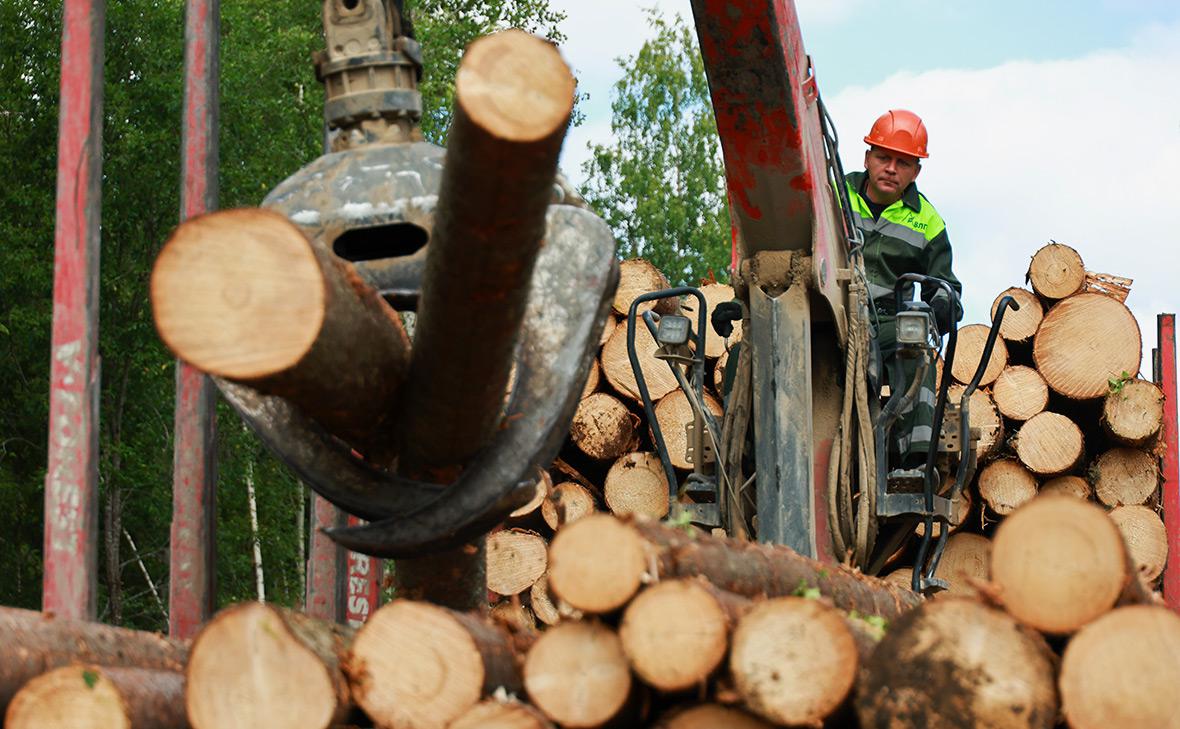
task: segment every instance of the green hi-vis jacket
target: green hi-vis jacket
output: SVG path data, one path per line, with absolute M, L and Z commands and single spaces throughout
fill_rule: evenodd
M 864 234 L 864 262 L 871 296 L 882 316 L 895 314 L 894 287 L 899 276 L 905 273 L 917 273 L 944 279 L 961 295 L 962 285 L 952 272 L 952 253 L 944 222 L 934 207 L 912 183 L 904 190 L 902 198 L 885 209 L 878 220 L 874 220 L 871 210 L 860 193 L 866 177 L 866 172 L 854 172 L 847 175 L 846 180 L 854 220 Z M 930 303 L 935 297 L 946 297 L 946 292 L 935 286 L 923 286 L 922 299 Z

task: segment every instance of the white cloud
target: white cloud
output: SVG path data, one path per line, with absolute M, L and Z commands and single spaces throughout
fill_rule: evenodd
M 955 253 L 955 271 L 965 283 L 968 320 L 986 320 L 993 296 L 1008 286 L 1021 285 L 1029 256 L 1049 238 L 1076 246 L 1089 269 L 1135 278 L 1129 303 L 1143 330 L 1145 364 L 1155 339 L 1155 313 L 1177 310 L 1176 278 L 1180 275 L 1180 239 L 1175 222 L 1177 172 L 1180 168 L 1180 96 L 1172 92 L 1173 80 L 1180 77 L 1180 27 L 1153 27 L 1125 49 L 1106 51 L 1073 60 L 1010 63 L 984 70 L 936 70 L 913 74 L 898 74 L 871 88 L 848 88 L 828 101 L 845 143 L 842 155 L 848 168 L 860 168 L 863 146 L 858 142 L 878 114 L 888 108 L 909 108 L 922 115 L 930 131 L 930 157 L 918 182 L 946 219 Z

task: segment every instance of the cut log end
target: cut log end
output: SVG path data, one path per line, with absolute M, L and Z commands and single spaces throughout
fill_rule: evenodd
M 1006 340 L 1012 342 L 1026 342 L 1036 333 L 1044 314 L 1043 308 L 1039 299 L 1033 292 L 1017 287 L 1013 287 L 1002 292 L 993 302 L 991 313 L 993 321 L 997 313 L 1000 300 L 1006 296 L 1012 296 L 1020 308 L 1018 310 L 1008 309 L 1001 324 L 1000 335 Z
M 977 457 L 981 462 L 994 455 L 1002 447 L 1004 434 L 1003 421 L 994 399 L 985 390 L 975 389 L 968 402 L 970 427 L 978 431 Z M 967 386 L 955 383 L 948 388 L 948 402 L 959 403 Z
M 612 630 L 595 621 L 564 622 L 546 631 L 530 649 L 524 663 L 524 683 L 530 699 L 546 716 L 565 727 L 599 727 L 617 717 L 625 706 L 632 689 L 631 674 L 618 637 Z
M 596 460 L 612 460 L 637 449 L 639 445 L 639 430 L 640 420 L 617 398 L 606 393 L 594 393 L 581 400 L 578 405 L 570 428 L 570 438 L 582 452 Z
M 652 263 L 643 259 L 628 259 L 620 262 L 620 277 L 613 304 L 614 311 L 620 316 L 624 331 L 629 309 L 634 300 L 644 294 L 668 288 L 668 280 Z M 637 314 L 652 310 L 658 302 L 648 300 L 637 307 Z M 636 325 L 641 329 L 646 329 L 640 318 Z
M 552 729 L 552 724 L 534 707 L 515 701 L 488 699 L 477 704 L 462 716 L 449 725 L 448 729 Z
M 564 482 L 555 487 L 541 506 L 543 520 L 552 529 L 557 530 L 564 525 L 574 521 L 597 511 L 594 497 L 588 489 L 574 482 Z
M 1108 506 L 1137 505 L 1143 504 L 1156 493 L 1159 485 L 1159 467 L 1157 458 L 1153 454 L 1132 448 L 1115 448 L 1102 453 L 1090 467 L 1090 477 L 1094 484 L 1095 494 L 1102 503 Z
M 627 603 L 639 589 L 647 567 L 644 543 L 637 532 L 611 515 L 590 515 L 559 530 L 551 544 L 549 558 L 549 587 L 553 594 L 575 608 L 590 613 L 607 613 L 618 609 Z
M 654 729 L 771 729 L 772 725 L 737 709 L 714 704 L 705 704 L 676 712 L 660 720 Z
M 31 680 L 18 692 L 9 706 L 4 725 L 10 729 L 170 729 L 187 725 L 184 713 L 184 690 L 181 673 L 141 669 L 111 668 L 89 665 L 73 665 L 49 671 Z
M 721 339 L 708 323 L 711 319 L 712 312 L 718 304 L 734 300 L 735 296 L 734 290 L 730 285 L 719 283 L 709 283 L 699 288 L 705 299 L 706 308 L 706 357 L 713 359 L 719 357 L 726 352 L 727 347 L 741 340 L 743 324 L 740 320 L 734 322 L 734 330 L 727 339 Z M 688 296 L 681 305 L 681 313 L 690 319 L 694 332 L 696 328 L 699 303 L 695 296 Z
M 688 397 L 684 391 L 678 388 L 661 399 L 654 409 L 656 419 L 660 428 L 671 463 L 676 468 L 688 470 L 693 468 L 693 464 L 689 459 L 688 451 L 689 441 L 686 428 L 694 421 L 694 415 Z M 721 405 L 716 398 L 705 391 L 703 398 L 705 408 L 720 420 L 722 413 Z
M 616 515 L 639 514 L 659 519 L 667 515 L 670 507 L 670 496 L 668 482 L 659 458 L 656 454 L 648 452 L 639 452 L 626 455 L 618 459 L 609 470 L 604 483 L 604 499 L 609 510 Z
M 1001 459 L 988 464 L 981 469 L 978 476 L 977 484 L 981 498 L 994 513 L 1003 516 L 1010 514 L 1024 504 L 1032 500 L 1037 494 L 1037 481 L 1031 472 L 1020 463 L 1011 459 Z
M 1157 579 L 1162 572 L 1168 556 L 1167 533 L 1165 526 L 1157 513 L 1146 506 L 1122 506 L 1112 510 L 1109 515 L 1120 531 L 1125 541 L 1133 564 L 1143 581 L 1150 583 Z
M 1101 294 L 1086 293 L 1070 297 L 1053 307 L 1046 315 L 1034 339 L 1033 353 L 1037 368 L 1051 389 L 1068 398 L 1083 400 L 1104 397 L 1110 389 L 1110 382 L 1138 375 L 1140 364 L 1142 340 L 1136 320 L 1124 304 Z
M 959 328 L 957 346 L 952 369 L 952 375 L 958 382 L 966 384 L 971 381 L 981 361 L 990 329 L 987 325 L 975 324 Z M 986 386 L 995 381 L 1008 363 L 1007 347 L 1002 338 L 997 338 L 979 385 Z
M 487 586 L 490 591 L 507 596 L 520 594 L 531 587 L 547 570 L 547 545 L 545 539 L 536 533 L 518 529 L 508 529 L 491 534 L 487 540 Z
M 618 393 L 636 402 L 641 402 L 641 397 L 628 354 L 627 339 L 627 323 L 625 319 L 619 323 L 602 349 L 600 359 L 604 377 Z M 640 365 L 650 396 L 654 403 L 676 389 L 678 385 L 666 362 L 655 357 L 658 346 L 642 321 L 636 321 L 636 350 Z
M 953 595 L 973 596 L 978 594 L 973 583 L 987 581 L 989 574 L 992 546 L 990 540 L 980 534 L 960 533 L 949 536 L 936 576 L 947 580 L 949 584 L 948 594 Z M 907 577 L 911 574 L 909 570 L 904 570 Z
M 1093 492 L 1090 485 L 1083 477 L 1069 475 L 1052 478 L 1043 484 L 1038 493 L 1042 495 L 1051 494 L 1064 494 L 1084 500 L 1089 500 Z
M 1048 404 L 1049 390 L 1044 380 L 1036 370 L 1030 367 L 1019 365 L 1006 368 L 997 379 L 993 387 L 993 396 L 996 406 L 1004 417 L 1017 421 L 1026 421 L 1043 411 Z
M 1084 456 L 1083 437 L 1081 430 L 1072 420 L 1061 414 L 1046 411 L 1036 415 L 1023 424 L 1016 437 L 1016 453 L 1021 463 L 1033 473 L 1044 476 L 1055 476 L 1071 470 Z
M 525 32 L 512 29 L 482 37 L 469 46 L 455 78 L 455 101 L 472 120 L 493 136 L 512 142 L 530 143 L 563 133 L 572 110 L 575 94 L 574 77 L 553 44 Z
M 1051 243 L 1044 246 L 1033 255 L 1026 277 L 1036 293 L 1049 300 L 1062 299 L 1079 292 L 1084 286 L 1086 279 L 1085 267 L 1081 257 L 1076 250 L 1069 246 L 1056 243 Z
M 1164 395 L 1158 386 L 1145 380 L 1134 379 L 1122 383 L 1106 396 L 1103 404 L 1102 423 L 1106 431 L 1117 441 L 1132 446 L 1142 446 L 1154 439 L 1159 431 L 1164 419 Z

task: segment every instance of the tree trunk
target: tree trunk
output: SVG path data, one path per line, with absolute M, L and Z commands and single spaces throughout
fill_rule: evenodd
M 250 529 L 256 592 L 256 597 L 259 602 L 266 602 L 264 572 L 262 559 L 261 544 L 257 511 L 257 503 L 254 485 L 254 460 L 248 460 L 246 466 L 246 472 L 245 476 L 250 524 Z
M 703 704 L 684 710 L 678 710 L 661 719 L 653 729 L 771 729 L 771 725 L 738 709 L 726 707 L 719 704 Z
M 667 395 L 658 402 L 654 410 L 656 419 L 662 433 L 671 463 L 676 468 L 687 470 L 693 469 L 693 464 L 689 460 L 687 452 L 689 443 L 686 427 L 693 422 L 694 414 L 687 395 L 679 388 Z M 703 405 L 720 421 L 722 414 L 722 406 L 709 392 L 703 392 Z M 715 432 L 714 436 L 719 438 L 720 434 Z
M 1121 599 L 1139 603 L 1150 598 L 1138 579 L 1118 527 L 1099 506 L 1066 495 L 1046 495 L 1033 500 L 1002 521 L 994 536 L 991 563 L 991 577 L 1008 612 L 1027 625 L 1050 634 L 1070 634 L 1111 609 Z
M 1085 283 L 1086 275 L 1084 263 L 1076 250 L 1066 245 L 1054 243 L 1050 243 L 1038 250 L 1031 261 L 1026 278 L 1038 295 L 1050 301 L 1063 299 L 1081 291 Z
M 1043 494 L 1059 493 L 1070 495 L 1083 500 L 1090 500 L 1092 493 L 1092 489 L 1089 483 L 1083 477 L 1068 475 L 1054 478 L 1047 481 L 1041 486 L 1038 493 Z
M 136 544 L 128 530 L 124 527 L 122 531 L 126 539 L 139 568 L 141 572 L 165 623 L 168 621 L 168 612 L 155 582 L 148 571 L 146 566 L 139 552 Z
M 19 688 L 31 679 L 54 668 L 80 662 L 111 666 L 177 671 L 183 668 L 187 654 L 187 645 L 159 635 L 85 621 L 56 618 L 51 615 L 14 608 L 0 607 L 0 712 L 5 707 Z
M 728 345 L 741 341 L 743 328 L 741 320 L 734 321 L 734 329 L 729 338 L 723 339 L 713 331 L 710 323 L 712 314 L 718 304 L 735 300 L 734 288 L 726 284 L 714 282 L 701 286 L 700 290 L 704 296 L 707 309 L 706 314 L 706 358 L 716 359 L 726 352 Z M 699 302 L 694 296 L 687 296 L 681 306 L 681 314 L 689 318 L 694 332 L 696 328 Z
M 862 728 L 873 729 L 918 725 L 954 729 L 989 727 L 1051 729 L 1058 718 L 1053 656 L 1041 636 L 1021 626 L 1004 613 L 967 598 L 947 598 L 928 602 L 893 623 L 868 661 L 858 684 L 856 707 Z
M 1018 461 L 1011 459 L 1001 459 L 988 464 L 981 469 L 978 476 L 977 485 L 981 497 L 990 510 L 1001 516 L 1007 516 L 1037 495 L 1037 481 L 1031 472 Z
M 661 582 L 641 592 L 626 608 L 618 631 L 623 650 L 636 674 L 648 685 L 665 692 L 683 691 L 703 684 L 722 663 L 728 652 L 730 634 L 737 621 L 752 606 L 749 599 L 718 590 L 704 580 L 699 579 L 675 579 Z
M 667 479 L 658 455 L 648 452 L 637 452 L 620 457 L 608 471 L 604 484 L 604 499 L 608 510 L 617 515 L 640 514 L 659 520 L 667 515 L 670 507 L 670 493 Z
M 511 640 L 502 629 L 476 616 L 425 603 L 397 599 L 378 610 L 358 632 L 347 660 L 346 668 L 355 701 L 378 726 L 415 728 L 446 727 L 499 687 L 511 693 L 519 692 L 522 685 Z
M 952 376 L 960 383 L 969 384 L 981 361 L 990 329 L 989 325 L 975 324 L 959 328 L 956 352 L 952 366 Z M 985 371 L 979 383 L 980 387 L 987 386 L 996 380 L 1008 363 L 1007 347 L 1002 337 L 997 337 Z
M 100 727 L 112 729 L 180 729 L 189 727 L 184 708 L 184 680 L 180 672 L 135 668 L 115 668 L 84 664 L 66 666 L 44 673 L 28 682 L 14 697 L 8 709 L 4 725 L 10 729 L 76 729 L 80 727 Z
M 353 638 L 351 628 L 313 618 L 297 612 L 259 603 L 241 603 L 222 611 L 206 624 L 195 639 L 186 671 L 185 697 L 188 717 L 195 729 L 229 729 L 265 726 L 324 728 L 346 719 L 351 708 L 348 685 L 342 672 L 342 658 Z
M 972 393 L 969 402 L 969 426 L 978 430 L 980 436 L 977 445 L 977 458 L 982 462 L 997 454 L 1003 445 L 1004 433 L 1003 421 L 994 399 L 985 390 L 977 389 Z M 956 384 L 948 387 L 948 401 L 958 403 L 966 387 Z
M 919 596 L 839 565 L 826 565 L 802 556 L 785 546 L 764 545 L 706 535 L 696 530 L 667 525 L 643 518 L 624 520 L 605 515 L 593 515 L 559 530 L 550 548 L 550 590 L 575 608 L 591 613 L 608 613 L 625 605 L 638 590 L 650 568 L 657 572 L 648 578 L 704 576 L 718 588 L 746 597 L 791 595 L 802 586 L 815 587 L 841 609 L 893 619 L 920 602 Z
M 541 508 L 544 521 L 551 529 L 556 530 L 566 524 L 593 513 L 597 510 L 593 494 L 587 489 L 575 482 L 565 482 L 554 487 L 550 495 L 542 504 Z
M 620 277 L 613 304 L 614 311 L 625 321 L 633 301 L 641 295 L 655 291 L 669 288 L 669 282 L 662 272 L 648 260 L 636 258 L 622 261 L 620 265 Z M 649 301 L 640 305 L 637 310 L 639 317 L 644 312 L 656 309 L 658 304 L 663 303 L 659 313 L 671 313 L 670 304 L 656 301 Z M 641 318 L 638 323 L 643 327 Z
M 972 596 L 979 595 L 974 583 L 986 583 L 989 577 L 992 543 L 985 537 L 977 534 L 959 533 L 949 537 L 937 570 L 935 575 L 949 582 L 948 595 Z
M 1053 307 L 1046 315 L 1034 339 L 1033 353 L 1037 368 L 1050 388 L 1065 397 L 1081 400 L 1103 397 L 1110 391 L 1110 382 L 1134 376 L 1139 372 L 1142 342 L 1139 329 L 1134 317 L 1124 304 L 1101 294 L 1087 293 L 1073 296 Z
M 1164 395 L 1158 386 L 1146 380 L 1132 379 L 1106 395 L 1102 413 L 1102 424 L 1106 432 L 1118 442 L 1131 446 L 1145 446 L 1156 438 L 1164 419 Z
M 840 611 L 818 600 L 796 597 L 780 597 L 761 602 L 740 618 L 735 629 L 729 665 L 736 689 L 751 712 L 777 724 L 793 726 L 818 726 L 841 706 L 850 695 L 860 663 L 874 650 L 874 641 L 852 627 L 849 618 Z
M 527 590 L 547 571 L 547 544 L 544 538 L 535 533 L 517 529 L 497 531 L 488 537 L 487 558 L 487 584 L 490 591 L 504 596 L 517 595 Z
M 636 402 L 643 402 L 629 357 L 627 342 L 627 323 L 625 319 L 618 324 L 602 349 L 600 359 L 604 377 L 618 393 Z M 642 320 L 637 320 L 635 342 L 640 368 L 653 403 L 677 388 L 678 384 L 667 363 L 655 357 L 658 346 Z
M 618 399 L 608 393 L 593 393 L 579 402 L 572 421 L 569 437 L 582 452 L 596 460 L 613 460 L 638 448 L 640 419 L 634 414 Z
M 1041 302 L 1034 293 L 1024 288 L 1013 287 L 1001 292 L 994 301 L 991 310 L 993 321 L 997 311 L 1000 300 L 1005 296 L 1012 296 L 1020 308 L 1016 310 L 1008 309 L 1005 313 L 1000 329 L 1000 334 L 1006 341 L 1021 343 L 1029 341 L 1036 332 L 1043 317 L 1044 312 Z
M 1175 706 L 1175 687 L 1180 680 L 1180 620 L 1172 611 L 1160 606 L 1129 606 L 1115 610 L 1083 628 L 1067 645 L 1063 656 L 1059 681 L 1063 714 L 1072 729 L 1106 729 L 1116 727 L 1156 727 L 1175 729 L 1180 726 L 1180 717 Z
M 280 214 L 260 209 L 240 209 L 216 212 L 189 219 L 176 229 L 156 260 L 151 277 L 151 297 L 157 328 L 163 341 L 180 358 L 202 370 L 289 400 L 328 430 L 377 460 L 390 460 L 384 428 L 409 364 L 409 341 L 397 316 L 349 265 L 306 237 L 296 226 Z
M 1020 428 L 1015 438 L 1015 449 L 1020 462 L 1034 474 L 1042 476 L 1053 476 L 1062 474 L 1073 469 L 1084 457 L 1083 436 L 1077 424 L 1066 416 L 1046 411 L 1031 418 Z
M 1089 474 L 1094 483 L 1095 493 L 1101 503 L 1111 507 L 1126 505 L 1141 505 L 1155 494 L 1159 486 L 1159 465 L 1157 457 L 1153 454 L 1132 448 L 1112 448 L 1100 455 L 1090 467 Z
M 524 685 L 533 704 L 552 720 L 564 727 L 594 728 L 602 726 L 618 719 L 627 707 L 632 690 L 631 673 L 618 636 L 609 628 L 597 622 L 573 621 L 559 624 L 544 632 L 529 651 L 524 663 Z
M 486 699 L 477 704 L 449 725 L 448 729 L 554 729 L 552 725 L 539 710 L 529 705 L 513 700 Z
M 1043 411 L 1048 403 L 1048 388 L 1044 380 L 1036 370 L 1030 367 L 1019 365 L 1006 368 L 997 379 L 993 386 L 992 396 L 999 411 L 1005 418 L 1016 421 L 1026 421 Z
M 1166 528 L 1159 516 L 1153 509 L 1143 506 L 1119 506 L 1109 513 L 1110 518 L 1118 527 L 1126 543 L 1132 563 L 1143 581 L 1149 584 L 1155 581 L 1163 571 L 1168 555 L 1168 544 Z

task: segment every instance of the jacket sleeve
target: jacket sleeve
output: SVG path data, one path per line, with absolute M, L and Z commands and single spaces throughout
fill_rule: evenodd
M 926 250 L 926 275 L 946 280 L 960 297 L 962 293 L 962 285 L 953 273 L 952 266 L 952 250 L 945 228 L 929 241 Z M 936 298 L 945 298 L 948 294 L 938 286 L 928 284 L 923 287 L 923 299 L 929 303 Z M 962 318 L 963 312 L 961 305 L 955 313 L 955 322 Z

